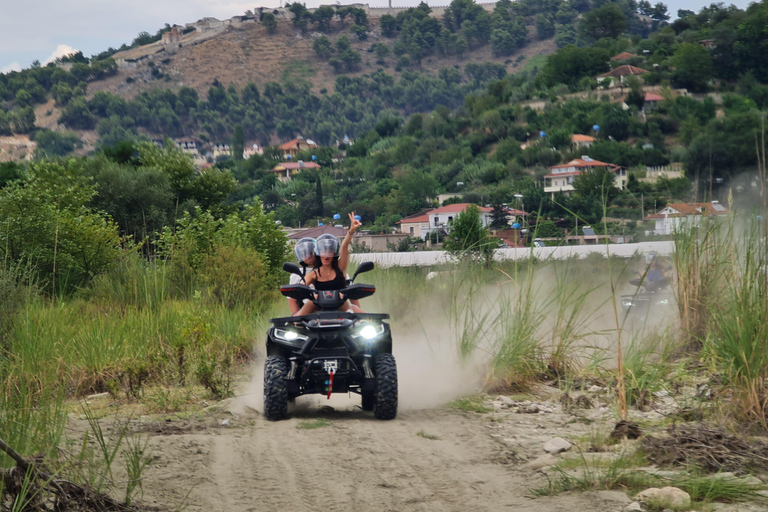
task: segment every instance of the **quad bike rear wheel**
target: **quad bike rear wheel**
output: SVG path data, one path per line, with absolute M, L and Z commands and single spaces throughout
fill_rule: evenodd
M 375 358 L 375 371 L 377 383 L 376 390 L 373 401 L 373 407 L 374 415 L 377 419 L 386 420 L 394 419 L 397 415 L 398 395 L 397 370 L 394 356 L 390 354 L 381 354 Z M 364 401 L 363 408 L 365 408 L 365 396 Z
M 268 357 L 265 363 L 264 386 L 264 413 L 267 420 L 271 421 L 275 421 L 283 419 L 287 416 L 288 410 L 288 395 L 287 378 L 289 371 L 289 365 L 286 357 L 274 355 Z

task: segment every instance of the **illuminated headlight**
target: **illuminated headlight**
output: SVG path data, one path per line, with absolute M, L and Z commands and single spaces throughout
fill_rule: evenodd
M 353 335 L 356 338 L 361 338 L 364 340 L 372 340 L 377 337 L 384 333 L 385 328 L 383 324 L 374 325 L 370 324 L 365 325 L 358 331 Z
M 275 338 L 284 341 L 294 344 L 297 342 L 301 342 L 306 341 L 308 337 L 291 330 L 275 329 L 274 334 Z
M 626 308 L 628 308 L 632 306 L 633 305 L 633 301 L 630 299 L 622 299 L 621 302 L 622 306 Z

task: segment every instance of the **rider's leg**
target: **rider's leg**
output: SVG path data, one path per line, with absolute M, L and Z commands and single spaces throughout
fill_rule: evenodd
M 311 301 L 307 301 L 302 307 L 294 316 L 300 316 L 310 314 L 315 312 L 317 308 L 315 304 Z

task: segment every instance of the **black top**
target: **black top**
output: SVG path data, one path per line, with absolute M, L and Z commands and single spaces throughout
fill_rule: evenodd
M 314 283 L 315 289 L 318 290 L 338 290 L 346 287 L 347 285 L 346 279 L 343 273 L 338 270 L 335 270 L 335 276 L 333 280 L 327 281 L 320 281 L 319 279 L 320 275 L 317 269 L 315 271 L 317 274 L 317 278 Z

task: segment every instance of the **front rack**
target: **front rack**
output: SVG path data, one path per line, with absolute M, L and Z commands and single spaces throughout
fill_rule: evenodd
M 390 314 L 360 313 L 354 313 L 338 311 L 324 311 L 305 315 L 299 317 L 295 316 L 273 318 L 269 321 L 275 325 L 281 325 L 294 324 L 298 322 L 305 323 L 315 320 L 335 320 L 339 319 L 358 320 L 385 320 L 390 318 Z

